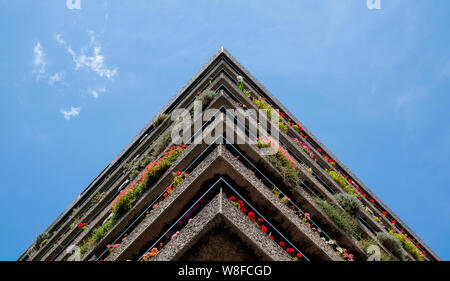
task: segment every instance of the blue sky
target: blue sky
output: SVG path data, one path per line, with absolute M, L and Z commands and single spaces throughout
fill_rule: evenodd
M 450 95 L 450 27 L 449 0 L 381 0 L 381 10 L 368 10 L 364 0 L 280 1 L 247 0 L 209 1 L 81 0 L 81 10 L 67 10 L 65 0 L 18 1 L 0 0 L 0 130 L 0 157 L 2 165 L 0 172 L 0 260 L 15 260 L 133 138 L 143 127 L 222 45 L 227 49 L 325 144 L 434 250 L 445 260 L 450 260 L 450 209 L 449 200 L 450 136 L 449 119 Z

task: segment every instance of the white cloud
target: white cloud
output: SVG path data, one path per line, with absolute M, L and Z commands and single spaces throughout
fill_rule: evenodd
M 62 39 L 62 35 L 61 34 L 57 34 L 56 36 L 56 40 L 61 48 L 63 46 L 65 45 L 65 41 Z
M 72 105 L 70 111 L 68 111 L 61 109 L 61 112 L 66 120 L 70 120 L 71 118 L 79 115 L 81 108 L 79 107 L 74 107 Z
M 58 72 L 56 73 L 50 77 L 48 82 L 50 86 L 52 86 L 57 82 L 58 82 L 62 81 L 63 75 L 62 77 L 62 73 Z
M 46 64 L 45 55 L 43 48 L 40 43 L 39 41 L 34 47 L 34 51 L 33 66 L 34 66 L 33 73 L 36 74 L 37 78 L 38 79 L 42 78 L 45 74 L 45 68 Z
M 88 92 L 95 98 L 93 99 L 97 99 L 98 98 L 100 93 L 104 93 L 106 90 L 103 86 L 102 88 L 91 90 Z
M 93 52 L 92 56 L 86 55 L 85 49 L 81 49 L 79 55 L 74 51 L 72 47 L 65 42 L 60 34 L 56 34 L 56 40 L 60 46 L 64 46 L 66 48 L 67 52 L 71 54 L 77 70 L 81 68 L 86 67 L 91 70 L 97 73 L 101 77 L 105 77 L 111 79 L 115 77 L 118 73 L 117 67 L 112 68 L 108 68 L 105 63 L 105 57 L 101 53 L 101 44 L 96 40 L 95 35 L 93 31 L 89 31 L 90 43 L 88 47 L 88 52 L 93 46 Z

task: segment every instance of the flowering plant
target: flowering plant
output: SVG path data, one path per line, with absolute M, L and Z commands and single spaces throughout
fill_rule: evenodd
M 134 181 L 123 190 L 119 194 L 111 203 L 112 207 L 112 211 L 115 218 L 119 217 L 132 207 L 137 200 L 141 193 L 146 189 L 149 184 L 154 182 L 158 178 L 162 175 L 187 147 L 187 145 L 181 145 L 179 146 L 174 146 L 170 147 L 167 151 L 163 153 L 163 156 L 154 162 L 148 164 L 146 168 L 138 175 L 137 180 Z
M 151 261 L 155 255 L 156 256 L 158 254 L 158 250 L 156 247 L 154 248 L 149 252 L 148 252 L 143 256 L 142 261 Z
M 113 245 L 108 244 L 107 247 L 108 251 L 111 253 L 118 247 L 121 245 L 118 243 L 117 243 Z
M 243 86 L 242 80 L 238 79 L 238 86 L 245 95 L 257 105 L 257 107 L 264 109 L 268 109 L 268 116 L 270 119 L 271 109 L 273 108 L 272 105 L 268 104 L 266 98 L 260 96 L 256 98 L 251 95 L 249 90 L 246 90 Z M 286 133 L 287 131 L 286 123 L 287 123 L 308 142 L 309 137 L 300 125 L 295 123 L 288 117 L 284 114 L 280 112 L 279 116 L 283 119 L 279 122 L 280 126 L 280 129 Z M 330 157 L 319 147 L 317 150 L 318 154 L 329 163 L 329 164 L 337 169 L 336 160 Z M 310 157 L 316 160 L 315 155 L 309 147 L 300 141 L 297 141 L 301 143 L 297 143 Z M 345 176 L 350 184 L 364 197 L 368 197 L 368 195 L 361 190 L 357 185 L 352 182 L 352 179 Z M 388 216 L 389 214 L 385 211 L 381 209 L 375 204 L 375 200 L 368 198 L 369 202 L 380 212 L 382 212 L 383 216 Z M 378 216 L 374 215 L 372 211 L 371 213 L 377 222 L 384 225 L 383 226 L 385 229 L 386 227 L 381 221 Z M 417 249 L 421 247 L 415 244 L 414 244 Z M 425 256 L 427 251 L 422 251 Z M 348 193 L 352 194 L 353 190 Z
M 86 229 L 88 227 L 88 223 L 79 223 L 78 228 L 79 229 Z
M 232 204 L 238 208 L 241 212 L 245 214 L 247 213 L 247 217 L 262 231 L 266 234 L 267 234 L 269 238 L 275 241 L 275 237 L 269 230 L 265 225 L 263 225 L 264 221 L 261 217 L 257 219 L 255 213 L 250 211 L 248 214 L 246 208 L 245 210 L 244 202 L 241 200 L 236 200 L 236 196 L 234 196 L 229 197 L 229 198 Z M 296 253 L 296 251 L 292 248 L 289 247 L 285 249 L 292 257 L 293 255 L 293 259 L 297 261 L 303 257 L 301 253 Z M 278 244 L 283 248 L 285 248 L 286 244 L 284 241 L 279 241 Z

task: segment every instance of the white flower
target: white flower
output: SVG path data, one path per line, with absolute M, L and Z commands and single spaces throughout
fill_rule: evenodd
M 236 77 L 238 82 L 240 83 L 243 82 L 243 77 L 242 76 L 238 76 Z
M 337 247 L 336 250 L 342 254 L 344 252 L 342 248 L 341 247 Z
M 328 243 L 330 245 L 334 245 L 335 243 L 335 241 L 333 240 L 329 240 Z

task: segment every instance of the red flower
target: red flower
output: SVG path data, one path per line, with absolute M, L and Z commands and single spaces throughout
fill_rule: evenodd
M 296 251 L 292 248 L 287 248 L 286 251 L 291 254 L 292 253 L 293 253 Z
M 257 224 L 259 224 L 263 223 L 263 221 L 260 217 L 257 222 L 259 223 Z
M 297 258 L 302 258 L 302 254 L 301 253 L 297 253 Z
M 177 171 L 176 174 L 178 176 L 179 176 L 183 173 L 181 171 Z
M 261 230 L 265 232 L 266 234 L 267 232 L 267 227 L 263 226 L 261 226 Z
M 274 240 L 274 237 L 271 235 L 269 235 L 269 238 L 273 240 Z
M 382 213 L 385 217 L 387 215 L 387 211 L 383 211 Z
M 166 193 L 164 193 L 163 197 L 164 195 L 164 198 L 167 198 L 168 194 Z
M 243 212 L 244 214 L 248 211 L 244 208 L 241 208 L 241 212 Z
M 230 200 L 235 201 L 236 201 L 236 199 L 233 195 L 232 197 L 231 195 Z
M 238 200 L 237 202 L 242 208 L 244 205 L 244 204 L 242 200 Z
M 394 226 L 396 224 L 396 220 L 393 220 L 392 223 Z
M 284 247 L 285 245 L 285 243 L 283 242 L 281 242 L 279 243 L 281 247 Z
M 253 218 L 254 219 L 255 218 L 255 214 L 253 212 L 249 212 L 248 215 L 248 217 L 252 219 Z

